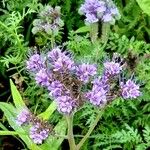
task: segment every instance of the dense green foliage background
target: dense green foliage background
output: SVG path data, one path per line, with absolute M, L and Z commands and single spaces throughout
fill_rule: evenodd
M 116 100 L 108 106 L 101 120 L 87 142 L 83 146 L 82 150 L 96 150 L 100 149 L 105 150 L 110 150 L 114 149 L 121 150 L 145 150 L 150 148 L 150 43 L 150 0 L 114 0 L 114 1 L 118 7 L 122 17 L 115 25 L 111 27 L 110 35 L 106 46 L 99 45 L 99 51 L 98 60 L 99 66 L 106 56 L 110 56 L 115 52 L 120 53 L 127 61 L 128 64 L 129 76 L 134 74 L 141 85 L 143 95 L 138 99 L 129 101 L 125 101 L 121 99 Z M 40 52 L 50 48 L 49 40 L 39 35 L 33 35 L 31 31 L 33 26 L 31 22 L 36 18 L 39 11 L 42 6 L 49 4 L 53 6 L 61 6 L 62 17 L 64 21 L 65 25 L 57 40 L 57 44 L 63 44 L 65 48 L 69 49 L 74 53 L 74 57 L 79 61 L 84 60 L 84 59 L 94 61 L 95 46 L 90 42 L 89 33 L 80 29 L 84 24 L 84 18 L 78 14 L 78 9 L 83 0 L 2 0 L 0 3 L 0 101 L 10 103 L 12 100 L 9 83 L 9 79 L 12 78 L 26 105 L 35 115 L 45 111 L 52 102 L 45 90 L 37 86 L 34 81 L 29 76 L 25 68 L 25 61 L 28 57 L 28 54 L 32 52 L 32 47 L 37 46 Z M 76 114 L 74 121 L 74 131 L 75 135 L 84 135 L 95 119 L 96 110 L 91 106 L 87 104 L 81 111 Z M 8 112 L 5 116 L 6 112 L 1 103 L 0 108 L 5 113 L 1 115 L 0 130 L 13 130 L 9 127 L 8 120 Z M 55 125 L 62 120 L 62 116 L 56 111 L 50 116 L 49 121 Z M 67 142 L 62 140 L 58 145 L 61 150 L 65 149 Z M 26 148 L 26 145 L 16 135 L 15 137 L 20 143 L 21 147 Z M 0 145 L 4 146 L 4 137 L 8 137 L 3 135 L 0 139 Z M 80 136 L 75 139 L 78 141 Z

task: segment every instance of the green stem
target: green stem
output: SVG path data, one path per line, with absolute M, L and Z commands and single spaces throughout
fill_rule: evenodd
M 90 34 L 91 40 L 93 44 L 95 43 L 98 37 L 98 23 L 95 23 L 91 24 Z
M 90 128 L 89 129 L 85 136 L 83 137 L 79 143 L 76 148 L 76 150 L 80 150 L 80 149 L 85 142 L 87 140 L 94 129 L 99 121 L 103 113 L 102 112 L 104 111 L 99 112 L 101 111 L 98 111 L 98 114 L 94 122 Z
M 66 116 L 67 123 L 68 125 L 68 140 L 70 148 L 70 150 L 75 150 L 76 148 L 74 137 L 73 132 L 73 115 L 72 114 L 68 116 Z
M 102 31 L 101 40 L 105 45 L 107 43 L 109 35 L 110 29 L 110 24 L 106 23 L 103 23 L 102 26 Z
M 55 45 L 55 38 L 53 34 L 52 33 L 51 40 L 51 48 L 53 49 Z

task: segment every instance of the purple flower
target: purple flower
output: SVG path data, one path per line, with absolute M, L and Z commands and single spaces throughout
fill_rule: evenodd
M 139 90 L 139 85 L 136 85 L 133 81 L 129 79 L 124 85 L 123 81 L 121 84 L 122 97 L 125 99 L 132 98 L 136 98 L 140 96 L 141 94 Z
M 97 22 L 100 20 L 104 22 L 113 24 L 115 23 L 115 19 L 120 19 L 120 15 L 118 10 L 114 3 L 110 0 L 109 1 L 97 0 L 85 0 L 84 4 L 82 4 L 79 10 L 79 14 L 84 15 L 86 16 L 85 23 L 90 24 Z
M 105 1 L 97 10 L 97 16 L 100 20 L 101 19 L 107 8 L 106 9 Z
M 83 65 L 78 65 L 80 66 L 76 67 L 76 73 L 79 79 L 85 83 L 87 83 L 88 82 L 90 77 L 94 76 L 97 72 L 97 69 L 95 65 L 85 64 L 81 64 Z
M 65 54 L 61 52 L 61 50 L 57 47 L 53 49 L 49 52 L 48 53 L 48 58 L 49 58 L 51 62 L 55 62 L 56 61 L 61 57 L 65 56 Z
M 28 110 L 27 109 L 23 109 L 19 114 L 17 117 L 16 123 L 20 126 L 23 124 L 28 122 L 30 118 L 30 114 Z
M 97 15 L 97 10 L 101 8 L 103 5 L 103 3 L 98 0 L 85 0 L 85 3 L 81 5 L 80 10 L 79 8 L 79 13 L 86 16 L 86 17 L 85 21 L 90 24 L 93 23 L 98 22 L 98 19 L 96 15 Z
M 79 8 L 79 13 L 82 14 L 91 13 L 95 13 L 97 9 L 100 5 L 99 1 L 97 0 L 85 0 L 85 3 L 81 5 L 80 10 Z
M 111 14 L 107 13 L 105 14 L 104 14 L 102 18 L 103 22 L 108 23 L 113 23 L 111 24 L 115 23 L 115 20 Z
M 112 61 L 113 62 L 108 62 L 104 63 L 104 68 L 105 74 L 109 76 L 109 75 L 112 76 L 119 74 L 122 69 L 122 66 L 121 68 L 120 63 L 116 63 Z
M 39 54 L 34 54 L 34 55 L 30 57 L 30 59 L 26 62 L 27 64 L 27 69 L 33 72 L 39 71 L 40 69 L 44 67 L 44 61 Z
M 47 76 L 51 74 L 46 72 L 48 71 L 45 69 L 41 69 L 36 75 L 35 79 L 37 84 L 41 85 L 42 86 L 48 87 L 50 84 L 49 82 L 50 78 L 51 77 Z
M 42 144 L 43 140 L 44 140 L 48 137 L 49 133 L 49 129 L 45 128 L 41 128 L 43 127 L 38 123 L 34 125 L 30 128 L 30 132 L 29 135 L 31 139 L 32 139 L 35 144 Z
M 58 111 L 63 114 L 70 114 L 74 109 L 76 105 L 75 104 L 75 99 L 74 101 L 71 97 L 67 96 L 60 96 L 62 97 L 58 97 L 56 100 L 57 106 Z
M 98 18 L 93 14 L 86 14 L 86 19 L 85 20 L 86 24 L 90 24 L 98 22 Z
M 53 81 L 48 87 L 49 92 L 50 90 L 50 95 L 54 97 L 55 98 L 59 97 L 60 95 L 61 97 L 62 91 L 63 86 L 60 81 Z
M 74 68 L 74 63 L 68 56 L 64 56 L 64 57 L 57 58 L 59 59 L 55 62 L 54 61 L 53 68 L 54 68 L 53 71 L 57 71 L 62 72 L 66 71 L 70 70 L 68 71 L 74 70 L 75 66 Z
M 100 86 L 97 90 L 97 88 L 93 88 L 92 91 L 91 91 L 87 93 L 86 94 L 86 98 L 89 99 L 90 103 L 91 103 L 96 106 L 104 106 L 102 105 L 106 104 L 107 101 L 106 96 L 106 91 L 101 87 Z
M 53 70 L 53 71 L 57 71 L 62 72 L 70 70 L 70 71 L 73 70 L 74 70 L 74 62 L 75 61 L 71 60 L 71 58 L 64 54 L 66 53 L 62 52 L 61 51 L 57 46 L 56 48 L 55 48 L 51 51 L 48 53 L 48 57 L 50 60 L 52 64 Z
M 107 76 L 103 75 L 102 77 L 97 78 L 92 81 L 93 85 L 93 89 L 97 89 L 102 88 L 106 91 L 110 90 L 109 89 L 108 79 Z

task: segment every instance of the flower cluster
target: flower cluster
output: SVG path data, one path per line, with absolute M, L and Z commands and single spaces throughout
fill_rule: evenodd
M 43 9 L 39 14 L 39 19 L 35 19 L 33 23 L 34 26 L 32 30 L 33 34 L 36 34 L 38 32 L 44 32 L 48 34 L 52 34 L 57 35 L 60 28 L 63 27 L 64 23 L 62 19 L 60 17 L 61 13 L 60 12 L 60 8 L 61 7 L 57 6 L 54 8 L 50 7 L 52 6 L 49 6 L 49 5 L 44 8 Z
M 83 64 L 79 65 L 76 69 L 77 75 L 80 80 L 86 83 L 89 81 L 89 78 L 95 75 L 96 75 L 97 71 L 97 69 L 95 65 Z
M 43 121 L 31 114 L 27 109 L 23 109 L 19 114 L 17 117 L 16 122 L 19 126 L 21 126 L 27 124 L 32 124 L 32 126 L 30 128 L 29 133 L 29 137 L 32 139 L 35 144 L 42 144 L 43 141 L 47 139 L 49 135 L 52 131 L 52 126 L 46 122 Z
M 23 109 L 17 116 L 17 120 L 16 121 L 19 126 L 23 125 L 24 124 L 29 122 L 30 118 L 30 113 L 27 109 Z
M 37 123 L 31 127 L 30 130 L 29 135 L 31 139 L 32 139 L 34 143 L 38 144 L 42 144 L 42 143 L 46 138 L 47 140 L 47 138 L 49 134 L 50 129 L 48 128 L 46 128 L 40 125 L 42 124 L 39 123 Z
M 125 83 L 121 82 L 121 86 L 122 96 L 124 99 L 135 98 L 136 98 L 141 95 L 141 94 L 139 90 L 139 85 L 137 85 L 130 79 Z
M 43 54 L 40 59 L 42 63 L 45 58 L 44 66 L 38 70 L 39 66 L 38 65 L 32 69 L 34 67 L 30 67 L 30 64 L 32 64 L 32 59 L 27 60 L 27 68 L 35 74 L 36 83 L 43 87 L 46 87 L 49 92 L 49 95 L 53 97 L 56 102 L 58 111 L 63 114 L 66 115 L 70 114 L 87 100 L 94 105 L 101 107 L 105 105 L 110 101 L 119 96 L 121 96 L 126 99 L 127 98 L 136 98 L 140 95 L 139 86 L 129 80 L 126 84 L 122 83 L 118 85 L 119 78 L 119 74 L 123 71 L 122 61 L 119 62 L 115 57 L 110 61 L 105 62 L 103 72 L 101 76 L 99 76 L 97 70 L 97 66 L 93 64 L 85 63 L 79 64 L 75 63 L 71 57 L 64 51 L 62 52 L 60 48 L 56 47 L 46 54 L 43 60 Z
M 79 10 L 79 12 L 81 15 L 85 15 L 86 18 L 85 21 L 86 24 L 90 24 L 98 22 L 100 19 L 103 22 L 113 24 L 116 22 L 114 21 L 120 19 L 120 14 L 117 8 L 113 2 L 111 1 L 113 0 L 85 0 L 84 4 L 82 4 Z
M 45 59 L 45 65 L 37 71 L 36 70 L 38 69 L 31 69 L 33 68 L 29 65 L 32 64 L 32 59 L 33 55 L 27 62 L 27 69 L 35 74 L 35 79 L 37 84 L 41 86 L 46 87 L 49 92 L 49 95 L 53 97 L 56 102 L 57 106 L 59 112 L 65 114 L 69 114 L 79 106 L 82 100 L 83 95 L 80 90 L 83 85 L 89 82 L 92 77 L 97 74 L 97 69 L 95 65 L 87 64 L 77 64 L 72 60 L 70 56 L 65 53 L 67 52 L 62 52 L 60 48 L 56 47 L 46 54 Z M 41 56 L 41 60 L 43 61 L 42 57 L 44 56 Z

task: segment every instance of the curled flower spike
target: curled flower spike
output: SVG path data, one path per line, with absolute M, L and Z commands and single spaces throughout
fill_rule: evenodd
M 42 86 L 48 87 L 50 85 L 49 81 L 49 77 L 47 72 L 46 69 L 41 69 L 36 75 L 35 79 L 37 84 L 41 85 Z
M 34 54 L 34 56 L 33 54 L 27 62 L 26 61 L 27 65 L 27 69 L 33 72 L 37 72 L 38 71 L 42 68 L 44 67 L 44 61 L 39 54 Z
M 106 95 L 108 91 L 108 87 L 107 80 L 105 82 L 104 78 L 97 78 L 92 82 L 93 84 L 93 86 L 91 91 L 86 93 L 86 98 L 89 99 L 90 102 L 94 105 L 98 106 L 102 106 L 106 104 L 107 102 L 107 100 Z
M 43 125 L 38 122 L 34 124 L 30 129 L 29 135 L 31 139 L 32 139 L 35 144 L 42 144 L 42 142 L 48 138 L 50 131 L 50 130 L 48 127 L 42 126 Z
M 60 81 L 54 81 L 48 86 L 48 90 L 51 91 L 50 94 L 50 96 L 54 96 L 52 97 L 56 98 L 62 95 L 63 86 Z
M 50 7 L 52 6 L 49 6 L 49 5 L 44 8 L 43 9 L 39 14 L 39 19 L 35 19 L 33 23 L 34 26 L 32 30 L 32 33 L 35 34 L 39 32 L 44 32 L 50 35 L 52 34 L 57 35 L 59 30 L 60 30 L 61 27 L 63 27 L 64 23 L 62 19 L 60 18 L 61 14 L 60 12 L 60 8 L 61 7 L 57 6 L 54 8 Z
M 122 97 L 125 99 L 132 98 L 136 98 L 140 96 L 141 94 L 141 92 L 139 90 L 139 85 L 135 84 L 132 80 L 129 79 L 126 83 L 121 82 L 121 87 Z
M 20 126 L 24 124 L 29 122 L 30 118 L 30 113 L 27 109 L 23 109 L 17 116 L 16 123 Z
M 85 83 L 87 83 L 89 81 L 90 77 L 94 76 L 97 72 L 97 69 L 95 65 L 85 64 L 81 64 L 83 65 L 78 65 L 80 66 L 76 67 L 76 73 L 79 79 Z
M 60 96 L 62 97 L 58 97 L 56 100 L 57 105 L 58 109 L 59 112 L 63 114 L 70 114 L 74 109 L 76 105 L 75 103 L 75 99 L 74 101 L 71 97 L 67 96 Z
M 114 21 L 120 19 L 120 14 L 117 8 L 113 2 L 112 0 L 85 0 L 84 4 L 82 4 L 79 10 L 79 14 L 87 16 L 86 17 L 85 22 L 86 24 L 90 24 L 98 22 L 100 19 L 103 22 L 113 24 L 116 22 Z
M 119 74 L 122 69 L 122 65 L 121 67 L 120 63 L 116 63 L 112 61 L 113 62 L 105 62 L 104 65 L 104 70 L 105 74 L 109 76 L 113 76 Z

